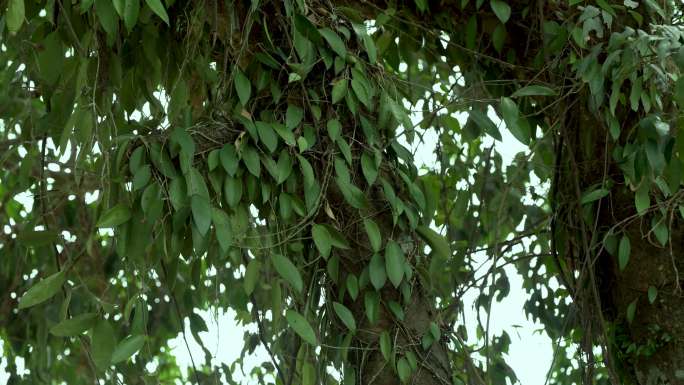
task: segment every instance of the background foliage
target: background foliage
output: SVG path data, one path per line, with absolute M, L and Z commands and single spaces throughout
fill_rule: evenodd
M 489 315 L 492 304 L 508 295 L 510 287 L 504 266 L 515 265 L 529 295 L 525 310 L 544 325 L 556 351 L 549 377 L 551 383 L 675 383 L 682 380 L 682 323 L 664 315 L 682 311 L 680 268 L 681 135 L 677 135 L 684 94 L 681 12 L 678 3 L 662 1 L 345 1 L 10 0 L 2 2 L 0 76 L 2 244 L 0 327 L 12 383 L 87 383 L 99 378 L 114 383 L 168 383 L 182 376 L 167 346 L 189 316 L 192 339 L 207 327 L 193 309 L 232 308 L 242 323 L 257 323 L 257 333 L 246 332 L 243 358 L 263 344 L 271 357 L 252 373 L 260 382 L 295 383 L 450 383 L 501 384 L 517 379 L 504 360 L 511 340 L 507 334 L 491 335 Z M 211 367 L 211 353 L 205 347 L 206 365 L 194 364 L 188 381 L 205 384 L 231 380 L 235 366 Z M 530 149 L 505 168 L 493 146 L 504 127 Z M 426 135 L 437 135 L 436 164 L 417 170 L 411 148 Z M 477 290 L 478 335 L 467 337 L 462 296 Z M 26 357 L 29 376 L 18 376 L 13 361 L 16 356 Z

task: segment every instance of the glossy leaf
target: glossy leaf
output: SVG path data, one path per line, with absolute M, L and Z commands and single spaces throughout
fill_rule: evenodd
M 391 240 L 386 244 L 385 259 L 385 264 L 387 276 L 394 286 L 395 288 L 399 286 L 403 278 L 405 259 L 404 253 L 399 244 L 392 240 Z
M 247 295 L 251 295 L 253 292 L 260 277 L 261 264 L 258 260 L 254 259 L 249 262 L 246 269 L 244 281 L 244 290 Z
M 336 314 L 341 319 L 344 324 L 350 331 L 355 332 L 356 330 L 356 323 L 353 315 L 351 311 L 347 307 L 342 304 L 338 302 L 333 302 L 333 307 Z
M 344 43 L 337 33 L 328 28 L 324 28 L 319 30 L 319 32 L 330 46 L 336 54 L 343 58 L 346 58 L 347 51 Z
M 195 224 L 197 228 L 202 235 L 206 234 L 210 228 L 212 215 L 211 205 L 207 199 L 199 195 L 193 195 L 191 198 L 191 206 L 193 218 Z
M 110 366 L 114 349 L 117 344 L 116 337 L 112 326 L 108 320 L 100 320 L 93 329 L 91 348 L 91 355 L 93 362 L 98 369 L 102 371 Z
M 369 266 L 369 276 L 371 283 L 376 290 L 379 290 L 383 288 L 386 282 L 387 276 L 385 264 L 385 260 L 383 256 L 379 254 L 374 254 L 371 259 Z
M 236 68 L 235 77 L 235 87 L 240 101 L 243 106 L 246 106 L 250 98 L 251 94 L 251 84 L 249 80 L 242 71 Z
M 490 4 L 492 9 L 496 15 L 502 23 L 506 23 L 509 19 L 511 15 L 511 7 L 503 0 L 490 0 Z
M 372 248 L 375 253 L 379 252 L 382 246 L 382 239 L 379 227 L 371 218 L 365 218 L 364 221 L 364 227 L 370 243 Z
M 277 254 L 273 254 L 271 258 L 273 265 L 275 269 L 281 277 L 285 279 L 297 292 L 301 292 L 303 289 L 303 282 L 300 274 L 297 268 L 290 259 L 284 256 Z
M 514 92 L 511 96 L 512 97 L 539 96 L 555 96 L 556 92 L 552 89 L 548 87 L 539 85 L 529 85 L 531 86 L 526 86 Z
M 392 349 L 392 345 L 391 338 L 388 332 L 389 331 L 383 331 L 380 336 L 379 340 L 380 344 L 380 349 L 384 359 L 388 362 L 391 360 Z
M 291 328 L 306 342 L 314 346 L 318 345 L 316 335 L 313 329 L 309 323 L 301 314 L 294 310 L 288 309 L 286 313 L 286 319 Z
M 343 100 L 347 93 L 348 87 L 348 79 L 340 79 L 333 83 L 331 94 L 331 103 L 335 104 Z
M 315 223 L 312 227 L 312 237 L 317 248 L 321 254 L 324 258 L 328 258 L 330 254 L 332 248 L 332 244 L 331 237 L 327 230 L 324 226 Z
M 399 378 L 402 383 L 407 383 L 410 378 L 411 374 L 411 369 L 408 362 L 405 358 L 401 357 L 397 362 L 397 371 Z
M 146 3 L 151 10 L 158 16 L 168 25 L 170 24 L 169 19 L 169 17 L 165 8 L 161 1 L 162 0 L 146 0 Z
M 123 340 L 117 345 L 112 354 L 111 363 L 116 364 L 127 360 L 140 350 L 143 346 L 145 342 L 145 337 L 141 335 L 130 335 Z
M 65 273 L 61 271 L 49 276 L 35 284 L 30 288 L 27 291 L 20 299 L 18 305 L 18 309 L 23 309 L 40 304 L 51 298 L 59 292 L 66 279 Z
M 288 105 L 286 113 L 286 127 L 288 130 L 292 130 L 299 126 L 303 119 L 304 115 L 304 111 L 301 107 L 293 105 Z
M 71 337 L 80 335 L 95 325 L 97 317 L 97 313 L 84 313 L 62 321 L 51 327 L 50 331 L 53 335 L 63 337 Z
M 451 250 L 449 245 L 444 236 L 440 235 L 432 229 L 426 226 L 417 226 L 416 231 L 424 240 L 430 247 L 436 257 L 443 261 L 447 261 L 451 256 Z
M 119 203 L 106 211 L 102 214 L 100 218 L 97 222 L 96 226 L 102 228 L 109 228 L 118 226 L 126 222 L 130 219 L 132 215 L 130 209 L 125 204 Z
M 657 297 L 658 293 L 658 289 L 654 286 L 649 286 L 648 291 L 648 300 L 650 304 L 653 304 L 655 301 Z
M 629 260 L 631 251 L 630 239 L 625 235 L 623 235 L 619 243 L 618 250 L 618 264 L 621 271 L 625 268 Z
M 8 0 L 7 11 L 5 18 L 6 23 L 8 30 L 12 33 L 16 33 L 21 27 L 24 21 L 25 17 L 25 9 L 24 0 Z
M 123 20 L 124 18 L 124 24 L 129 32 L 132 31 L 136 24 L 137 24 L 140 11 L 140 0 L 125 0 L 124 11 Z

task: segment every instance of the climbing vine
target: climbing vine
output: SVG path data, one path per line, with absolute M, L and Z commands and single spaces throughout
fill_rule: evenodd
M 196 383 L 234 383 L 239 365 L 261 345 L 269 357 L 249 375 L 258 383 L 301 384 L 333 383 L 504 384 L 517 378 L 506 362 L 511 337 L 490 330 L 492 307 L 510 293 L 509 266 L 514 266 L 529 296 L 524 311 L 544 326 L 556 349 L 548 378 L 552 383 L 646 383 L 654 378 L 681 379 L 681 323 L 665 321 L 663 314 L 681 306 L 679 225 L 682 214 L 680 113 L 684 95 L 681 11 L 674 2 L 644 1 L 350 1 L 8 0 L 0 3 L 0 132 L 1 138 L 0 204 L 3 209 L 0 333 L 12 383 L 165 383 L 180 379 Z M 217 364 L 208 346 L 184 379 L 167 342 L 178 334 L 201 344 L 207 324 L 195 309 L 234 309 L 238 323 L 250 324 L 241 357 L 233 365 Z M 498 150 L 505 140 L 516 140 L 528 149 L 506 164 Z M 477 325 L 470 335 L 463 298 L 474 291 Z M 416 148 L 425 148 L 433 137 L 434 163 L 416 166 Z M 18 373 L 15 357 L 25 357 L 29 374 Z

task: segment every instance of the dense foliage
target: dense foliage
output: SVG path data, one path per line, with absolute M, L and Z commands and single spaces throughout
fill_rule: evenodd
M 517 1 L 495 0 L 390 1 L 76 0 L 7 0 L 0 3 L 0 160 L 0 216 L 5 225 L 0 250 L 0 334 L 12 384 L 111 382 L 129 384 L 170 383 L 182 377 L 168 344 L 189 317 L 191 339 L 207 328 L 194 309 L 233 308 L 242 324 L 256 324 L 256 333 L 246 332 L 243 359 L 262 345 L 270 357 L 251 374 L 261 384 L 504 384 L 517 378 L 505 361 L 510 336 L 490 333 L 491 304 L 507 296 L 511 287 L 503 267 L 515 265 L 529 295 L 525 311 L 543 324 L 556 349 L 549 383 L 676 384 L 684 381 L 684 309 L 679 272 L 684 266 L 681 224 L 683 137 L 678 134 L 684 97 L 684 53 L 680 3 L 656 0 Z M 204 363 L 195 361 L 186 381 L 201 384 L 230 382 L 238 364 L 214 366 L 206 347 Z M 506 166 L 494 147 L 505 129 L 530 149 Z M 417 169 L 412 150 L 427 136 L 438 137 L 434 163 Z M 476 290 L 477 333 L 468 337 L 462 297 Z M 15 357 L 25 357 L 29 374 L 16 374 Z

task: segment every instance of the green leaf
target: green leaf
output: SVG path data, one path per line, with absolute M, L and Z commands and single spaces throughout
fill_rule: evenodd
M 371 259 L 369 266 L 369 278 L 373 286 L 377 291 L 383 288 L 386 282 L 387 277 L 385 265 L 385 261 L 382 255 L 378 254 L 374 254 Z
M 354 77 L 351 82 L 352 89 L 357 97 L 359 101 L 369 108 L 371 107 L 371 96 L 369 92 L 368 84 L 361 80 L 360 78 Z
M 384 330 L 381 334 L 379 339 L 380 345 L 380 349 L 383 356 L 386 361 L 389 362 L 391 358 L 392 351 L 392 347 L 391 338 L 388 331 Z
M 348 79 L 344 78 L 336 81 L 333 84 L 331 95 L 332 96 L 331 100 L 333 104 L 335 104 L 344 99 L 347 93 L 348 89 Z
M 146 0 L 146 3 L 151 10 L 158 16 L 168 25 L 170 25 L 169 17 L 167 13 L 165 8 L 162 3 L 161 0 Z
M 17 241 L 26 246 L 37 247 L 46 246 L 58 240 L 59 234 L 55 231 L 41 230 L 37 231 L 31 230 L 25 230 L 17 233 Z
M 125 0 L 124 15 L 124 24 L 129 32 L 134 28 L 138 20 L 140 9 L 140 0 Z
M 145 164 L 138 169 L 135 173 L 132 180 L 132 189 L 135 191 L 140 189 L 146 186 L 151 178 L 151 168 L 149 164 Z
M 349 179 L 337 176 L 335 180 L 337 185 L 342 193 L 345 199 L 345 201 L 355 208 L 360 209 L 364 208 L 367 204 L 366 196 L 360 189 L 351 183 Z
M 629 324 L 630 323 L 634 320 L 638 298 L 634 300 L 628 305 L 626 312 L 626 318 Z
M 386 246 L 385 255 L 385 263 L 387 275 L 395 288 L 399 286 L 402 280 L 404 273 L 405 256 L 403 251 L 398 243 L 391 239 Z
M 375 181 L 377 177 L 378 173 L 378 169 L 375 160 L 366 152 L 364 152 L 361 157 L 362 171 L 369 185 L 372 185 Z
M 192 312 L 189 316 L 190 324 L 190 328 L 193 333 L 207 332 L 208 328 L 205 321 L 199 314 Z
M 37 75 L 49 85 L 55 85 L 63 72 L 60 68 L 62 68 L 64 61 L 64 48 L 59 32 L 55 31 L 42 40 L 41 43 L 42 49 L 38 51 L 37 59 L 40 70 Z M 74 120 L 78 118 L 75 116 Z
M 319 29 L 319 32 L 330 46 L 336 54 L 344 59 L 346 58 L 346 53 L 347 53 L 345 45 L 337 33 L 328 28 Z
M 191 198 L 191 208 L 194 222 L 200 234 L 205 235 L 208 231 L 210 227 L 211 223 L 212 212 L 210 203 L 208 199 L 202 196 L 198 195 L 193 195 Z
M 352 299 L 355 300 L 357 299 L 359 288 L 358 281 L 357 277 L 353 274 L 349 274 L 347 277 L 346 283 L 346 287 L 349 294 Z
M 244 283 L 243 287 L 247 295 L 251 295 L 253 292 L 260 276 L 261 262 L 255 259 L 252 259 L 247 266 L 244 279 Z
M 511 8 L 505 1 L 501 0 L 490 0 L 490 5 L 495 14 L 499 19 L 502 23 L 506 23 L 509 19 L 511 15 Z
M 115 36 L 118 31 L 118 20 L 119 18 L 110 0 L 95 0 L 95 10 L 101 26 L 107 34 L 111 37 Z
M 625 235 L 623 235 L 619 243 L 618 250 L 618 262 L 620 271 L 624 270 L 629 260 L 630 255 L 631 251 L 631 247 L 629 238 Z
M 249 99 L 251 95 L 251 85 L 250 81 L 240 69 L 236 67 L 235 74 L 235 87 L 239 98 L 242 105 L 246 106 Z
M 369 239 L 369 241 L 374 252 L 379 252 L 382 246 L 382 239 L 379 227 L 371 218 L 365 218 L 364 221 L 364 226 Z
M 666 246 L 669 240 L 669 231 L 667 226 L 665 223 L 664 219 L 658 220 L 654 217 L 652 221 L 652 226 L 653 226 L 651 230 L 654 234 L 659 243 L 663 246 Z
M 288 309 L 286 312 L 286 319 L 291 328 L 306 342 L 314 346 L 318 345 L 316 335 L 313 329 L 309 323 L 301 314 L 294 310 Z
M 403 383 L 407 383 L 410 378 L 411 373 L 411 369 L 408 362 L 405 358 L 401 357 L 397 362 L 397 372 L 401 382 Z
M 127 206 L 122 203 L 118 203 L 103 214 L 97 222 L 95 226 L 102 228 L 110 228 L 115 227 L 122 224 L 126 222 L 130 219 L 132 215 L 130 210 Z
M 312 237 L 317 248 L 323 257 L 327 259 L 329 257 L 332 247 L 331 241 L 331 237 L 326 228 L 322 225 L 318 224 L 314 224 L 312 227 Z
M 313 169 L 311 165 L 308 160 L 301 156 L 297 155 L 301 170 L 304 183 L 304 187 L 309 188 L 316 183 L 315 176 Z
M 356 330 L 356 323 L 352 313 L 347 307 L 342 304 L 338 302 L 333 301 L 333 307 L 335 312 L 345 325 L 350 331 L 355 332 Z
M 51 298 L 59 292 L 66 279 L 64 271 L 60 271 L 40 281 L 27 290 L 27 292 L 20 298 L 18 305 L 19 310 L 37 305 Z
M 303 282 L 300 274 L 296 266 L 292 263 L 290 259 L 284 256 L 277 254 L 272 254 L 271 260 L 275 268 L 279 275 L 287 281 L 296 291 L 301 293 L 303 289 Z
M 6 14 L 5 19 L 9 32 L 13 34 L 19 31 L 24 21 L 25 17 L 25 9 L 24 0 L 9 0 Z
M 123 17 L 124 15 L 125 1 L 127 0 L 112 0 L 113 5 L 117 13 L 120 17 Z
M 334 142 L 336 142 L 339 138 L 340 140 L 340 136 L 342 129 L 342 127 L 338 119 L 332 119 L 328 121 L 326 126 L 329 138 Z
M 82 334 L 87 330 L 94 326 L 97 317 L 97 313 L 86 313 L 63 320 L 50 328 L 50 332 L 55 336 L 66 337 L 77 336 Z
M 522 88 L 513 93 L 511 97 L 538 96 L 554 96 L 558 94 L 554 90 L 550 88 L 545 86 L 535 85 L 531 85 Z
M 402 321 L 405 319 L 405 315 L 404 311 L 399 303 L 395 301 L 388 301 L 387 305 L 396 318 Z
M 136 353 L 142 348 L 145 342 L 145 337 L 142 335 L 130 335 L 123 340 L 117 345 L 112 354 L 111 363 L 115 364 L 126 361 Z
M 648 300 L 650 304 L 653 304 L 655 301 L 657 297 L 658 292 L 657 288 L 653 286 L 649 286 L 648 291 Z
M 364 298 L 364 303 L 365 313 L 370 323 L 374 324 L 378 322 L 379 314 L 380 300 L 380 296 L 378 292 L 374 291 L 366 291 Z
M 231 144 L 227 142 L 219 152 L 219 159 L 224 169 L 230 176 L 234 176 L 236 174 L 238 166 L 238 160 L 237 155 L 235 151 L 235 147 Z
M 187 186 L 187 195 L 189 196 L 198 195 L 207 199 L 209 199 L 209 194 L 207 186 L 205 180 L 200 172 L 196 168 L 192 167 L 187 171 L 189 172 L 185 175 Z
M 435 256 L 439 258 L 443 261 L 447 261 L 451 256 L 451 250 L 449 244 L 445 238 L 445 237 L 439 234 L 432 229 L 428 227 L 424 226 L 417 226 L 416 231 L 430 247 Z
M 94 365 L 102 372 L 110 366 L 113 352 L 116 344 L 117 343 L 114 331 L 109 321 L 102 319 L 96 325 L 93 330 L 91 348 L 91 355 Z
M 253 147 L 249 146 L 245 146 L 242 151 L 242 158 L 249 172 L 256 177 L 260 176 L 261 165 L 258 153 Z
M 312 23 L 304 15 L 296 14 L 294 19 L 297 30 L 307 39 L 318 46 L 321 42 L 321 35 Z
M 500 105 L 502 114 L 507 127 L 510 130 L 514 137 L 524 144 L 528 145 L 530 142 L 530 138 L 531 134 L 529 125 L 525 119 L 520 117 L 517 105 L 510 98 L 502 97 Z
M 288 146 L 295 146 L 296 143 L 294 135 L 291 129 L 286 129 L 285 125 L 279 124 L 272 124 L 273 129 L 277 132 L 279 136 L 283 139 Z M 300 137 L 301 140 L 304 137 Z
M 304 111 L 301 107 L 294 105 L 289 104 L 286 113 L 286 129 L 291 130 L 297 128 L 303 119 L 304 115 Z
M 583 205 L 596 201 L 608 195 L 609 194 L 609 190 L 603 188 L 599 188 L 588 192 L 585 192 L 581 198 L 580 203 Z
M 214 224 L 216 236 L 218 242 L 220 247 L 223 252 L 227 252 L 232 245 L 233 241 L 233 235 L 231 223 L 229 216 L 222 210 L 214 207 L 213 206 L 211 210 L 212 216 L 212 221 Z
M 241 179 L 227 176 L 224 181 L 224 198 L 226 202 L 232 208 L 236 207 L 242 199 L 243 188 L 243 184 Z
M 286 181 L 292 172 L 292 160 L 287 150 L 283 149 L 280 154 L 276 167 L 277 170 L 276 179 L 277 184 L 281 184 Z
M 495 139 L 501 141 L 502 139 L 501 133 L 497 127 L 487 115 L 480 110 L 472 109 L 469 113 L 469 118 L 481 129 L 486 133 Z M 453 121 L 456 121 L 451 125 L 458 125 L 458 122 L 454 117 Z M 459 125 L 459 131 L 452 129 L 453 131 L 458 132 L 461 130 Z M 443 116 L 442 121 L 445 122 L 447 121 Z
M 507 33 L 506 29 L 504 24 L 498 24 L 494 30 L 492 34 L 492 41 L 493 45 L 497 52 L 501 53 L 504 47 L 506 39 Z
M 635 206 L 637 213 L 641 216 L 647 211 L 650 206 L 650 198 L 649 194 L 650 190 L 646 181 L 645 180 L 642 184 L 637 190 L 635 194 Z
M 257 130 L 260 139 L 271 153 L 275 151 L 277 147 L 279 141 L 278 136 L 273 128 L 270 124 L 260 121 L 255 123 Z

